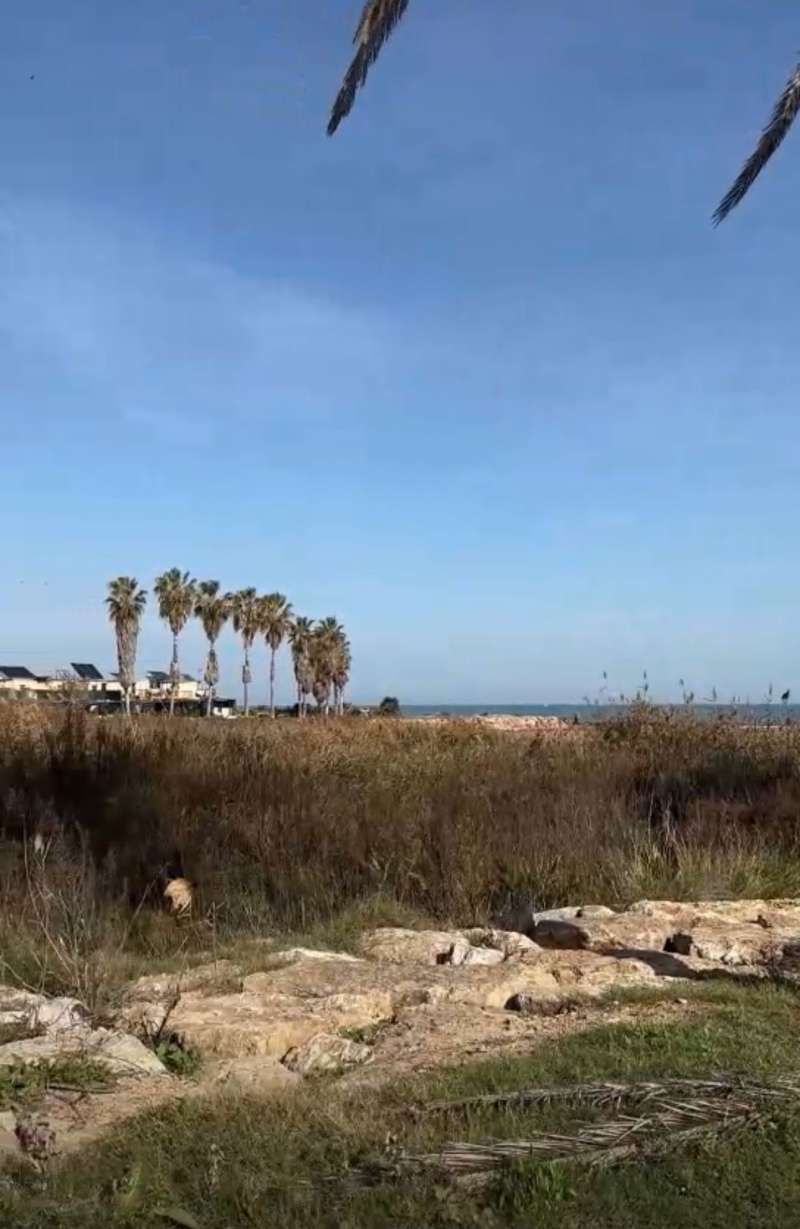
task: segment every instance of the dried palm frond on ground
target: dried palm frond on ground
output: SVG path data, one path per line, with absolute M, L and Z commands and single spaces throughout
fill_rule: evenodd
M 506 1107 L 516 1109 L 555 1104 L 570 1104 L 591 1106 L 598 1109 L 614 1108 L 625 1103 L 644 1104 L 667 1097 L 688 1096 L 701 1096 L 708 1099 L 731 1097 L 738 1094 L 755 1094 L 766 1099 L 771 1095 L 782 1097 L 791 1091 L 800 1097 L 800 1076 L 790 1077 L 774 1086 L 753 1085 L 736 1078 L 722 1076 L 709 1080 L 672 1079 L 659 1081 L 645 1081 L 628 1084 L 606 1082 L 547 1088 L 533 1088 L 486 1094 L 450 1101 L 436 1101 L 425 1107 L 423 1113 L 430 1114 L 467 1111 L 474 1109 Z
M 637 1117 L 626 1115 L 605 1123 L 581 1125 L 574 1134 L 544 1133 L 524 1139 L 500 1140 L 493 1139 L 480 1143 L 458 1142 L 446 1144 L 440 1152 L 414 1158 L 420 1165 L 440 1168 L 457 1177 L 489 1172 L 503 1164 L 515 1161 L 575 1161 L 598 1165 L 607 1165 L 639 1155 L 651 1154 L 702 1135 L 764 1120 L 768 1110 L 767 1104 L 736 1099 L 669 1103 L 662 1102 L 654 1113 Z
M 348 1178 L 359 1184 L 372 1184 L 434 1171 L 456 1179 L 481 1179 L 507 1164 L 520 1161 L 575 1162 L 602 1167 L 639 1157 L 657 1155 L 699 1137 L 765 1122 L 776 1107 L 800 1100 L 800 1077 L 792 1076 L 767 1084 L 729 1079 L 642 1082 L 626 1085 L 608 1083 L 549 1089 L 534 1089 L 434 1104 L 428 1109 L 440 1112 L 470 1107 L 527 1106 L 574 1103 L 613 1110 L 626 1102 L 648 1107 L 646 1113 L 621 1115 L 608 1121 L 581 1123 L 571 1132 L 539 1132 L 525 1138 L 446 1142 L 438 1151 L 413 1155 L 394 1145 L 381 1157 L 348 1173 Z

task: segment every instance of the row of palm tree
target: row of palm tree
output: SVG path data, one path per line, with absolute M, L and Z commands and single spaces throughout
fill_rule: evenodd
M 249 713 L 249 691 L 252 680 L 250 654 L 257 637 L 263 636 L 270 653 L 269 684 L 269 708 L 275 717 L 276 655 L 286 640 L 291 646 L 299 716 L 307 715 L 309 694 L 313 696 L 320 710 L 327 716 L 331 710 L 340 715 L 344 710 L 344 695 L 351 669 L 351 649 L 344 629 L 333 616 L 317 622 L 294 614 L 291 603 L 279 591 L 260 596 L 252 586 L 235 592 L 223 592 L 217 580 L 196 581 L 188 572 L 173 567 L 156 578 L 154 586 L 159 616 L 168 626 L 173 640 L 169 676 L 171 684 L 169 713 L 173 716 L 180 679 L 179 639 L 191 617 L 200 621 L 208 644 L 203 676 L 206 687 L 206 713 L 210 715 L 219 678 L 219 665 L 216 646 L 225 625 L 230 621 L 243 649 L 242 681 L 244 713 Z M 135 684 L 138 637 L 148 595 L 134 577 L 120 576 L 109 582 L 106 606 L 115 632 L 119 678 L 128 715 L 131 710 L 131 697 Z

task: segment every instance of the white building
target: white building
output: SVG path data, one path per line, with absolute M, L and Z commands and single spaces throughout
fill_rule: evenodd
M 112 705 L 120 703 L 123 697 L 122 687 L 116 675 L 104 676 L 92 663 L 71 663 L 71 669 L 59 671 L 52 675 L 37 675 L 25 666 L 0 666 L 0 698 L 49 701 L 61 701 L 73 697 L 81 697 L 99 708 L 105 703 Z M 136 681 L 133 690 L 134 699 L 149 704 L 168 704 L 172 690 L 170 678 L 166 672 L 150 671 L 147 676 Z M 201 701 L 206 695 L 206 686 L 188 675 L 182 674 L 175 693 L 178 705 Z

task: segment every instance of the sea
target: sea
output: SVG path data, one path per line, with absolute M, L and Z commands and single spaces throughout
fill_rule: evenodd
M 576 716 L 580 722 L 605 719 L 629 711 L 631 706 L 594 704 L 442 704 L 427 705 L 401 704 L 402 714 L 409 717 L 444 715 L 455 717 L 468 717 L 482 715 L 547 716 L 571 720 Z M 703 719 L 732 715 L 746 722 L 800 722 L 800 704 L 767 703 L 755 704 L 745 702 L 738 704 L 653 705 L 657 708 L 690 711 L 694 716 Z

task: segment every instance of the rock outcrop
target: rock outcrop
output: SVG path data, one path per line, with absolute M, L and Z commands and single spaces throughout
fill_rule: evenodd
M 16 1065 L 20 1063 L 49 1062 L 66 1058 L 81 1058 L 101 1063 L 114 1076 L 166 1075 L 166 1069 L 154 1052 L 133 1035 L 116 1029 L 99 1028 L 94 1029 L 81 1025 L 70 1029 L 10 1042 L 0 1045 L 0 1067 Z
M 618 989 L 657 986 L 659 980 L 775 973 L 800 976 L 800 901 L 638 902 L 621 911 L 594 904 L 531 913 L 527 934 L 494 928 L 443 930 L 374 929 L 361 937 L 358 955 L 301 948 L 264 952 L 264 968 L 248 975 L 229 961 L 218 961 L 182 972 L 140 978 L 129 985 L 113 1029 L 93 1027 L 79 1002 L 0 987 L 0 1027 L 20 1030 L 21 1038 L 0 1044 L 0 1065 L 82 1055 L 104 1063 L 120 1082 L 119 1114 L 168 1097 L 198 1092 L 270 1095 L 288 1092 L 302 1078 L 325 1073 L 359 1081 L 387 1078 L 393 1069 L 411 1069 L 532 1043 L 544 1027 L 587 1016 L 587 1005 L 601 998 L 600 1012 Z M 202 1057 L 201 1074 L 196 1082 L 170 1078 L 147 1040 L 158 1033 Z M 98 1121 L 112 1122 L 116 1091 L 99 1102 Z M 11 1149 L 9 1124 L 0 1121 L 0 1154 Z
M 765 968 L 789 967 L 795 959 L 800 941 L 800 903 L 792 901 L 772 902 L 754 901 L 693 902 L 662 902 L 640 901 L 619 912 L 596 906 L 569 910 L 554 910 L 535 916 L 534 938 L 541 947 L 552 949 L 581 950 L 622 956 L 626 953 L 666 952 L 716 964 Z

